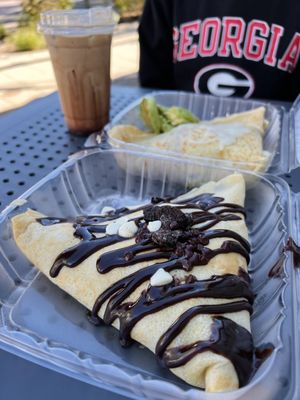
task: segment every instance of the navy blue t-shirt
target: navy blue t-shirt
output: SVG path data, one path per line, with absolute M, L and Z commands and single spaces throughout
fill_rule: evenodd
M 140 43 L 140 81 L 142 86 L 170 89 L 177 89 L 211 94 L 219 96 L 233 96 L 277 99 L 293 101 L 300 92 L 300 67 L 298 62 L 300 53 L 300 1 L 296 0 L 146 0 L 139 27 Z

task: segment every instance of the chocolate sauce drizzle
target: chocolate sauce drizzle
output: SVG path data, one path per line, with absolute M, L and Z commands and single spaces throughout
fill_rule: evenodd
M 231 320 L 221 316 L 214 316 L 211 328 L 211 335 L 209 339 L 205 341 L 199 341 L 190 344 L 167 349 L 167 347 L 182 329 L 182 325 L 186 326 L 192 317 L 201 314 L 213 314 L 233 312 L 247 310 L 248 302 L 235 302 L 219 305 L 200 305 L 192 308 L 183 313 L 180 317 L 159 340 L 156 349 L 156 353 L 160 358 L 164 365 L 170 368 L 175 368 L 185 364 L 196 355 L 208 350 L 230 359 L 236 370 L 239 380 L 240 386 L 244 386 L 249 380 L 253 372 L 255 357 L 253 350 L 253 342 L 251 333 L 246 329 Z
M 236 204 L 224 203 L 224 199 L 209 193 L 204 193 L 186 201 L 169 198 L 152 198 L 150 203 L 134 209 L 121 208 L 105 216 L 83 216 L 71 221 L 57 218 L 39 218 L 38 222 L 46 226 L 66 222 L 73 222 L 75 237 L 80 239 L 79 243 L 61 253 L 55 261 L 50 271 L 51 277 L 56 277 L 63 267 L 74 268 L 87 258 L 96 252 L 122 240 L 128 240 L 116 235 L 109 236 L 105 234 L 106 224 L 122 216 L 127 216 L 130 221 L 131 214 L 142 211 L 141 216 L 133 218 L 138 227 L 135 243 L 110 251 L 103 252 L 96 262 L 98 273 L 104 274 L 116 268 L 128 267 L 144 261 L 148 263 L 146 267 L 138 270 L 113 284 L 96 299 L 91 315 L 96 322 L 102 306 L 107 302 L 103 317 L 104 323 L 111 324 L 118 318 L 120 343 L 125 346 L 131 342 L 131 332 L 136 323 L 144 317 L 184 300 L 195 298 L 245 299 L 221 304 L 195 306 L 183 313 L 157 342 L 156 352 L 162 363 L 171 368 L 175 368 L 186 363 L 197 354 L 206 350 L 221 354 L 231 360 L 238 374 L 240 385 L 246 384 L 252 372 L 254 350 L 251 335 L 247 330 L 219 314 L 243 311 L 252 312 L 253 294 L 250 288 L 248 274 L 240 268 L 239 275 L 228 274 L 221 276 L 213 276 L 209 279 L 201 280 L 190 274 L 182 280 L 175 277 L 170 284 L 157 287 L 148 286 L 135 301 L 125 301 L 131 294 L 160 268 L 168 272 L 178 269 L 190 271 L 195 267 L 208 264 L 211 259 L 220 254 L 235 252 L 244 257 L 249 262 L 250 245 L 245 239 L 235 232 L 223 229 L 211 229 L 221 221 L 236 220 L 242 219 L 240 215 L 246 216 L 244 208 Z M 193 317 L 199 314 L 213 314 L 211 339 L 207 341 L 201 341 L 185 346 L 169 348 L 170 343 L 184 328 Z M 161 228 L 156 232 L 147 231 L 147 223 L 158 219 L 161 221 Z M 207 246 L 213 238 L 225 238 L 220 248 L 212 250 Z M 185 209 L 196 210 L 191 213 L 184 214 Z
M 179 240 L 174 248 L 164 248 L 160 251 L 155 244 L 153 245 L 149 240 L 145 240 L 130 246 L 107 252 L 100 257 L 97 262 L 97 268 L 100 273 L 106 273 L 117 267 L 126 267 L 144 261 L 152 261 L 163 258 L 168 258 L 172 260 L 178 256 L 182 256 L 186 253 L 187 257 L 183 258 L 180 267 L 190 271 L 194 265 L 205 265 L 214 257 L 219 254 L 234 252 L 241 254 L 249 262 L 249 243 L 239 235 L 234 232 L 227 230 L 217 230 L 213 231 L 208 231 L 202 235 L 198 232 L 193 232 L 197 237 L 196 241 L 197 248 L 195 249 L 191 240 L 187 239 L 183 249 Z M 207 243 L 210 239 L 218 237 L 228 237 L 236 239 L 239 243 L 232 241 L 224 241 L 220 248 L 212 250 L 204 246 L 203 243 Z M 153 252 L 147 253 L 143 253 L 143 251 L 155 250 Z M 190 243 L 190 247 L 186 248 L 186 243 Z M 188 256 L 189 251 L 192 252 L 190 259 Z
M 293 253 L 293 258 L 295 266 L 295 267 L 299 266 L 300 262 L 300 246 L 298 246 L 292 238 L 293 237 L 289 237 L 287 241 L 287 243 L 284 249 L 285 251 L 289 251 Z
M 175 279 L 172 283 L 159 287 L 154 287 L 150 286 L 142 292 L 141 296 L 134 302 L 123 303 L 130 293 L 153 275 L 161 267 L 168 271 L 178 268 L 180 265 L 176 259 L 172 262 L 156 264 L 138 271 L 128 276 L 117 282 L 101 294 L 96 301 L 91 316 L 96 317 L 105 301 L 109 299 L 103 318 L 105 324 L 111 324 L 117 317 L 120 323 L 119 336 L 121 343 L 125 346 L 131 343 L 130 333 L 136 323 L 145 316 L 156 312 L 177 303 L 188 299 L 197 298 L 216 298 L 233 299 L 239 297 L 247 299 L 244 303 L 247 310 L 252 313 L 253 294 L 249 287 L 249 283 L 239 276 L 230 274 L 219 276 L 212 276 L 210 279 L 198 281 L 194 276 L 188 275 L 185 282 L 180 282 Z M 220 304 L 215 307 L 220 309 Z
M 254 370 L 257 370 L 262 364 L 272 353 L 274 349 L 274 345 L 270 343 L 265 343 L 255 348 L 255 366 Z
M 49 217 L 45 217 L 43 218 L 38 218 L 35 220 L 41 224 L 41 225 L 45 226 L 49 226 L 61 223 L 68 222 L 69 222 L 68 219 L 64 218 Z
M 281 252 L 281 254 L 279 258 L 274 265 L 273 265 L 268 274 L 269 277 L 280 277 L 282 274 L 284 269 L 285 261 L 287 257 L 287 252 L 292 252 L 293 256 L 294 266 L 296 267 L 300 265 L 300 246 L 298 246 L 292 238 L 293 237 L 289 237 L 286 244 L 283 248 Z
M 270 278 L 275 277 L 280 277 L 283 272 L 284 268 L 285 261 L 286 259 L 286 255 L 284 251 L 283 251 L 279 258 L 272 267 L 269 272 L 268 275 Z
M 118 236 L 119 235 L 106 236 L 98 239 L 92 234 L 87 230 L 83 228 L 76 229 L 74 235 L 82 239 L 82 241 L 70 248 L 62 252 L 56 260 L 50 270 L 50 275 L 52 278 L 57 277 L 59 273 L 63 267 L 73 268 L 78 265 L 88 257 L 98 251 L 106 247 L 114 244 L 124 239 Z

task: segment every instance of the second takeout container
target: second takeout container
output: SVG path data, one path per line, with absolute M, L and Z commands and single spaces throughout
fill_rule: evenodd
M 225 160 L 184 155 L 181 153 L 167 151 L 163 151 L 157 148 L 146 147 L 141 144 L 133 143 L 129 143 L 113 138 L 108 138 L 107 133 L 111 127 L 121 124 L 127 124 L 134 125 L 141 129 L 146 129 L 140 117 L 139 106 L 143 97 L 154 97 L 158 104 L 169 107 L 174 105 L 186 108 L 191 111 L 202 120 L 210 120 L 214 118 L 249 110 L 262 106 L 266 107 L 266 113 L 265 117 L 269 124 L 263 138 L 263 148 L 269 152 L 271 156 L 266 169 L 268 173 L 279 175 L 290 171 L 299 165 L 300 157 L 300 146 L 296 147 L 296 135 L 294 119 L 295 115 L 295 110 L 300 105 L 296 103 L 290 112 L 285 111 L 284 107 L 267 102 L 250 100 L 244 100 L 237 98 L 227 98 L 176 91 L 156 91 L 146 95 L 128 105 L 125 109 L 116 115 L 109 124 L 105 127 L 102 135 L 93 135 L 87 141 L 87 146 L 93 145 L 97 142 L 115 148 L 140 152 L 144 154 L 148 152 L 160 153 L 166 156 L 170 156 L 185 157 L 210 163 L 214 166 L 226 167 L 247 170 L 259 171 L 262 163 L 254 163 Z
M 18 249 L 12 237 L 11 218 L 30 207 L 50 216 L 65 217 L 96 213 L 106 205 L 117 207 L 146 201 L 152 196 L 175 196 L 191 187 L 210 180 L 218 180 L 234 171 L 198 161 L 146 154 L 138 172 L 132 173 L 132 165 L 141 157 L 140 153 L 115 149 L 108 150 L 90 149 L 77 154 L 34 186 L 0 214 L 0 347 L 35 362 L 92 384 L 127 396 L 132 399 L 173 400 L 298 400 L 300 396 L 299 370 L 300 356 L 300 328 L 299 319 L 300 301 L 299 270 L 295 268 L 293 257 L 289 253 L 285 259 L 283 275 L 279 278 L 268 278 L 269 271 L 278 259 L 289 235 L 298 240 L 296 228 L 299 224 L 300 197 L 291 193 L 286 182 L 277 177 L 244 172 L 247 187 L 246 200 L 247 221 L 252 249 L 250 268 L 253 289 L 256 295 L 251 323 L 255 345 L 270 342 L 275 346 L 275 350 L 259 369 L 248 385 L 233 392 L 209 394 L 186 384 L 158 365 L 153 354 L 136 344 L 125 350 L 118 344 L 118 333 L 114 328 L 103 326 L 96 327 L 88 322 L 85 308 L 53 284 L 33 267 Z M 121 156 L 123 161 L 122 168 L 118 162 Z M 155 173 L 158 168 L 161 172 L 159 176 Z

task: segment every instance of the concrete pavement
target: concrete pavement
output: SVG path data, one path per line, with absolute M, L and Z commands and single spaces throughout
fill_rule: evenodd
M 56 84 L 49 55 L 47 50 L 43 50 L 31 52 L 15 53 L 7 52 L 3 46 L 0 50 L 0 113 L 6 112 L 15 108 L 18 108 L 35 99 L 46 95 L 56 90 Z M 137 29 L 137 22 L 119 24 L 112 41 L 111 77 L 119 83 L 130 84 L 137 84 L 136 75 L 138 68 L 139 53 Z

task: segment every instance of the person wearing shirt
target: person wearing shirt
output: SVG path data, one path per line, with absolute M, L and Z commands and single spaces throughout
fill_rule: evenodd
M 139 78 L 142 86 L 166 89 L 175 89 L 228 97 L 233 96 L 248 98 L 274 99 L 292 101 L 296 98 L 300 91 L 300 68 L 299 64 L 300 48 L 300 1 L 288 0 L 146 0 L 139 27 L 140 49 L 140 67 Z

